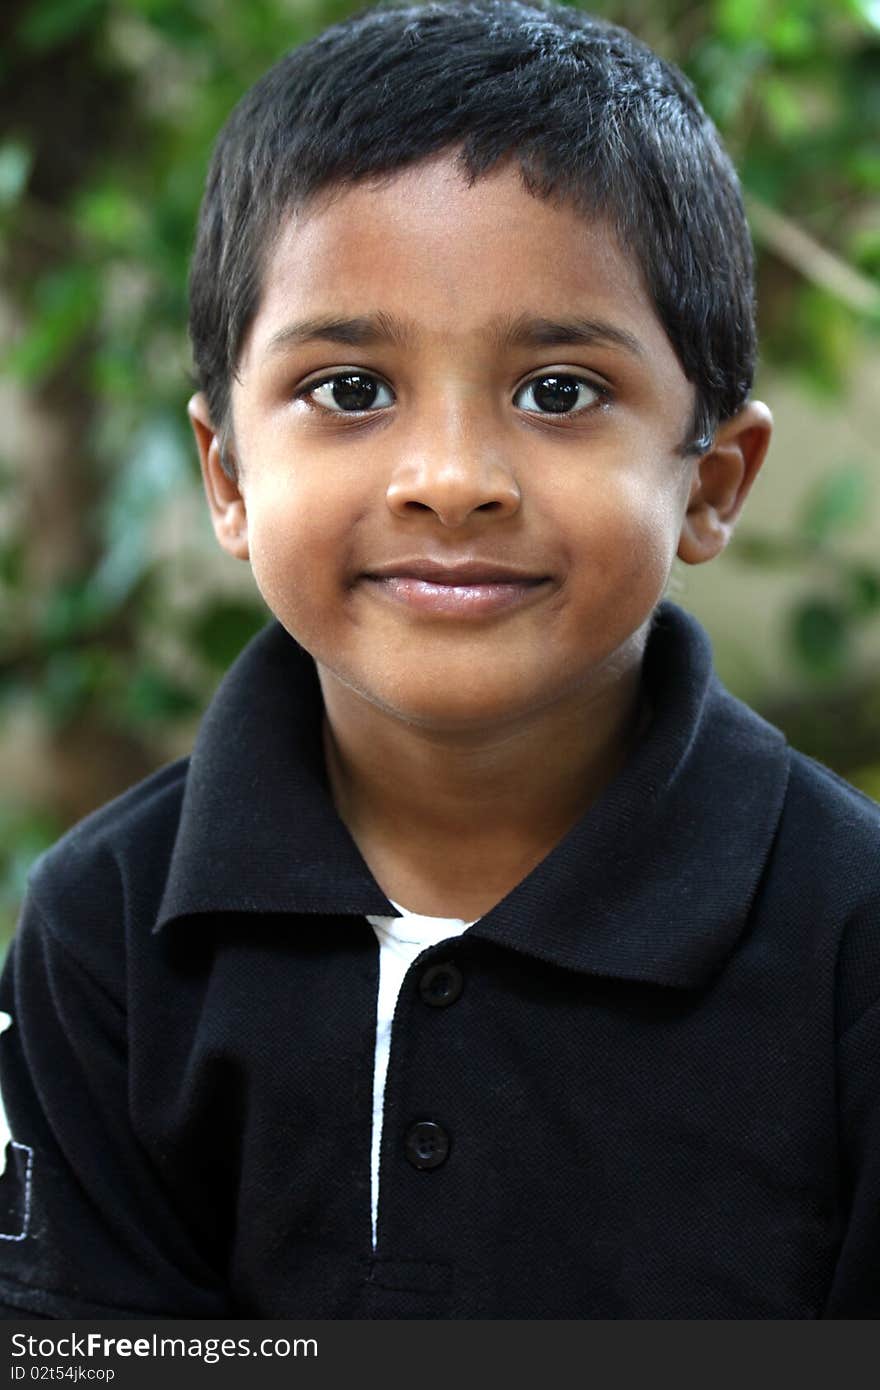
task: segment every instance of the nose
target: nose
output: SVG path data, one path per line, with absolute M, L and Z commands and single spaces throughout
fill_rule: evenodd
M 404 457 L 396 463 L 386 491 L 387 505 L 393 513 L 404 518 L 431 513 L 446 527 L 456 528 L 478 515 L 493 516 L 499 519 L 516 514 L 521 504 L 521 493 L 513 472 L 504 459 L 499 442 L 473 426 L 460 422 L 427 425 L 420 439 L 411 441 Z

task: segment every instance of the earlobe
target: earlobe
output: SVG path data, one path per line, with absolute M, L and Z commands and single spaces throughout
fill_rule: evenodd
M 772 431 L 772 418 L 769 410 L 761 401 L 748 402 L 736 415 L 719 425 L 711 448 L 698 459 L 694 467 L 689 498 L 680 536 L 678 555 L 686 564 L 700 564 L 712 559 L 724 549 L 732 537 L 736 522 L 766 455 Z
M 225 464 L 220 435 L 213 425 L 205 396 L 200 391 L 190 399 L 187 409 L 197 444 L 204 486 L 216 538 L 223 549 L 236 558 L 244 560 L 249 559 L 246 505 L 239 478 Z

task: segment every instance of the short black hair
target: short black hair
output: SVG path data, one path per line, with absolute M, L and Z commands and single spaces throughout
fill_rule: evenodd
M 587 218 L 605 218 L 623 248 L 637 259 L 660 321 L 695 391 L 695 414 L 684 451 L 704 452 L 719 422 L 737 413 L 752 386 L 756 350 L 753 253 L 735 168 L 686 77 L 627 31 L 567 5 L 515 0 L 436 0 L 412 5 L 385 1 L 332 26 L 279 61 L 242 97 L 217 139 L 203 200 L 190 280 L 190 326 L 197 375 L 217 430 L 228 429 L 231 383 L 246 330 L 257 311 L 266 257 L 286 212 L 327 188 L 391 173 L 443 150 L 458 150 L 459 165 L 471 185 L 507 156 L 517 159 L 526 189 L 539 197 L 564 200 Z

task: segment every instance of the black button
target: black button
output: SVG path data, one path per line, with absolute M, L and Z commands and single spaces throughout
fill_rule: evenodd
M 413 1125 L 406 1135 L 405 1148 L 407 1158 L 414 1167 L 425 1170 L 439 1167 L 448 1156 L 450 1145 L 449 1136 L 441 1126 L 433 1122 L 423 1121 Z
M 460 996 L 463 986 L 463 975 L 456 965 L 451 962 L 440 962 L 429 967 L 423 974 L 419 983 L 419 990 L 422 1000 L 430 1006 L 441 1007 L 454 1003 Z

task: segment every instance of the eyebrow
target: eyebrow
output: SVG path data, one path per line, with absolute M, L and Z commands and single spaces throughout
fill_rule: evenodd
M 491 335 L 495 345 L 500 348 L 513 346 L 540 347 L 558 344 L 582 346 L 604 345 L 618 347 L 638 357 L 647 356 L 645 348 L 633 334 L 606 321 L 578 316 L 570 317 L 561 320 L 521 315 L 514 319 L 497 322 L 492 326 Z
M 617 347 L 641 359 L 647 355 L 644 346 L 633 334 L 606 321 L 576 316 L 559 320 L 522 314 L 513 318 L 503 317 L 492 320 L 483 332 L 496 349 L 561 345 Z M 269 357 L 293 347 L 321 341 L 327 341 L 358 347 L 390 344 L 403 349 L 411 347 L 418 332 L 413 324 L 381 311 L 377 313 L 353 317 L 315 316 L 286 326 L 274 334 L 267 345 L 264 356 Z
M 401 320 L 381 311 L 374 314 L 345 318 L 337 316 L 317 316 L 288 325 L 272 336 L 264 353 L 269 356 L 290 347 L 303 345 L 317 341 L 330 341 L 351 346 L 371 346 L 389 342 L 400 347 L 409 346 L 413 330 Z

